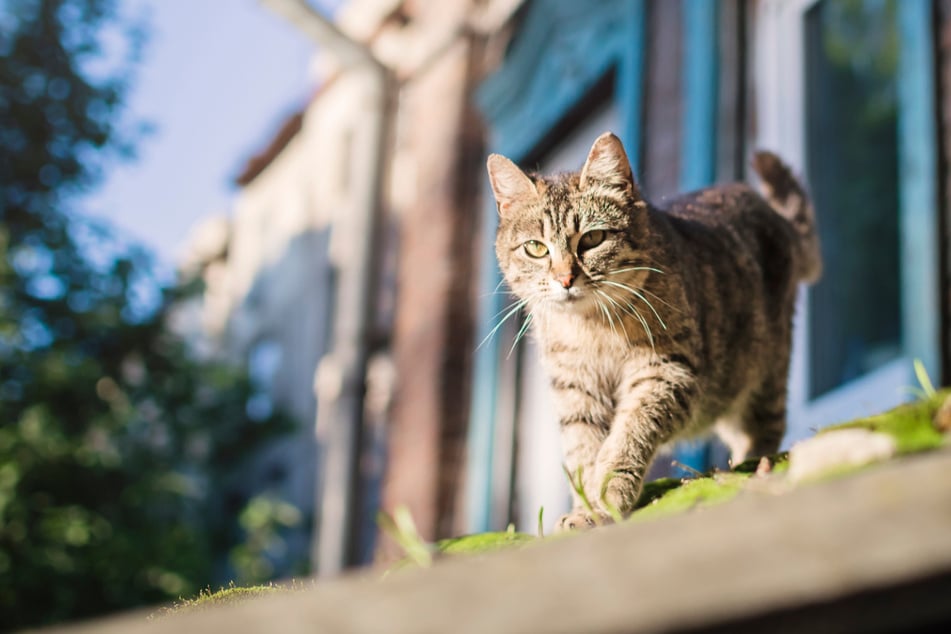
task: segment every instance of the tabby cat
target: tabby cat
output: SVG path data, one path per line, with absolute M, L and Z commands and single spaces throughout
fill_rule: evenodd
M 752 163 L 762 182 L 763 196 L 741 183 L 708 188 L 665 201 L 663 208 L 652 205 L 640 193 L 620 140 L 609 132 L 597 138 L 580 172 L 550 176 L 525 174 L 509 158 L 490 154 L 487 166 L 500 217 L 495 249 L 504 278 L 527 314 L 543 355 L 559 419 L 567 471 L 581 474 L 582 489 L 594 507 L 589 511 L 576 491 L 573 510 L 558 521 L 559 530 L 583 528 L 609 521 L 614 509 L 625 515 L 633 509 L 647 468 L 659 447 L 673 440 L 695 435 L 713 427 L 731 450 L 732 463 L 777 451 L 785 430 L 787 376 L 790 357 L 793 312 L 798 282 L 815 282 L 822 270 L 813 207 L 789 168 L 770 152 L 756 153 Z

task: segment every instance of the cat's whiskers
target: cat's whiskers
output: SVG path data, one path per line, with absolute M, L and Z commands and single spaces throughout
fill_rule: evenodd
M 614 303 L 618 307 L 634 317 L 640 322 L 642 327 L 644 330 L 653 351 L 656 351 L 654 345 L 654 339 L 648 322 L 632 303 L 627 302 L 623 305 L 608 293 L 602 290 L 597 291 Z
M 516 296 L 515 299 L 492 316 L 492 320 L 504 315 L 508 318 L 508 313 L 513 309 L 520 308 L 528 303 L 528 299 L 523 299 Z M 511 294 L 507 292 L 505 293 L 498 293 L 501 294 Z
M 512 345 L 508 353 L 507 358 L 511 356 L 519 342 L 527 331 L 533 320 L 533 313 L 528 311 L 522 325 L 516 336 Z
M 504 314 L 499 321 L 479 344 L 476 348 L 476 350 L 480 349 L 485 343 L 491 339 L 507 320 L 528 304 L 529 298 L 525 298 L 517 300 L 497 313 L 494 318 L 503 313 Z
M 630 312 L 613 297 L 605 291 L 600 289 L 595 289 L 595 292 L 607 299 L 614 307 L 620 311 L 614 313 L 618 318 L 619 323 L 627 341 L 630 343 L 630 335 L 625 326 L 625 321 L 621 312 Z M 650 334 L 648 331 L 648 335 L 650 339 Z
M 610 280 L 603 280 L 602 283 L 628 291 L 647 305 L 651 310 L 663 329 L 667 329 L 666 324 L 652 304 L 639 290 L 629 285 L 623 283 Z
M 636 271 L 640 271 L 644 270 L 664 274 L 663 270 L 654 267 L 644 266 L 637 266 L 633 267 L 629 267 L 612 270 L 605 273 L 605 275 L 614 275 L 629 272 Z
M 663 274 L 666 272 L 658 268 L 647 266 L 636 266 L 617 269 L 605 272 L 605 275 L 613 275 L 642 270 L 646 270 Z M 638 289 L 641 293 L 645 293 L 649 295 L 672 310 L 682 314 L 682 309 L 675 306 L 661 297 L 645 288 L 642 287 Z
M 608 308 L 602 303 L 600 299 L 595 299 L 596 303 L 601 310 L 603 314 L 611 328 L 613 333 L 617 336 L 617 332 L 612 315 Z M 604 292 L 598 289 L 595 289 L 595 292 L 599 295 L 604 297 L 610 299 Z
M 495 296 L 501 295 L 506 296 L 511 295 L 511 292 L 507 290 L 498 290 L 494 291 L 482 293 L 479 296 L 480 299 Z
M 503 277 L 496 285 L 493 290 L 482 294 L 478 297 L 483 298 L 488 297 L 496 295 L 507 295 L 511 294 L 511 290 L 500 290 L 505 283 L 505 279 Z M 499 316 L 497 314 L 495 317 Z
M 662 304 L 668 308 L 678 313 L 683 314 L 683 310 L 667 301 L 658 295 L 642 287 L 639 291 L 649 295 Z

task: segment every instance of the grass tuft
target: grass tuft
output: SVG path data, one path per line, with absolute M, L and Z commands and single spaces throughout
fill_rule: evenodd
M 394 511 L 392 516 L 382 511 L 378 512 L 377 519 L 379 527 L 397 543 L 411 561 L 418 566 L 427 567 L 432 564 L 432 549 L 419 534 L 411 515 L 407 507 L 400 505 Z
M 572 489 L 578 496 L 587 511 L 593 515 L 596 525 L 598 522 L 593 507 L 585 492 L 583 484 L 583 474 L 582 467 L 578 467 L 576 475 L 573 475 L 567 467 L 563 465 L 563 469 Z
M 916 377 L 919 382 L 924 399 L 932 399 L 937 395 L 937 391 L 934 386 L 930 378 L 924 365 L 920 359 L 915 359 L 913 364 Z

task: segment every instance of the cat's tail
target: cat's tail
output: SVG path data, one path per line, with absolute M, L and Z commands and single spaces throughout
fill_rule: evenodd
M 793 174 L 790 168 L 776 155 L 767 151 L 759 151 L 754 154 L 752 165 L 760 177 L 762 193 L 771 206 L 782 216 L 790 222 L 800 237 L 798 262 L 797 266 L 799 279 L 807 283 L 812 283 L 818 280 L 822 271 L 822 260 L 814 207 L 800 182 Z

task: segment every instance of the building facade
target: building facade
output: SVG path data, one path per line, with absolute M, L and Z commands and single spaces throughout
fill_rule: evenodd
M 936 383 L 949 381 L 947 137 L 951 125 L 950 2 L 941 0 L 604 0 L 590 4 L 565 0 L 352 0 L 333 19 L 345 34 L 368 49 L 390 77 L 386 99 L 387 134 L 372 232 L 377 258 L 357 396 L 364 401 L 360 420 L 319 420 L 313 389 L 319 361 L 334 344 L 341 276 L 353 244 L 368 237 L 347 232 L 348 204 L 368 186 L 359 152 L 362 125 L 360 80 L 325 49 L 330 78 L 301 116 L 258 163 L 238 199 L 226 265 L 231 303 L 220 310 L 240 354 L 261 356 L 275 366 L 274 402 L 298 402 L 304 423 L 296 449 L 310 455 L 283 460 L 312 482 L 325 460 L 321 431 L 356 424 L 352 466 L 341 529 L 350 544 L 317 563 L 330 569 L 367 561 L 374 546 L 382 559 L 394 553 L 385 540 L 375 542 L 374 511 L 406 505 L 425 539 L 515 525 L 531 532 L 541 506 L 550 524 L 568 502 L 557 431 L 531 337 L 513 346 L 521 324 L 516 317 L 490 335 L 507 303 L 492 247 L 497 216 L 483 167 L 487 152 L 501 152 L 530 170 L 577 170 L 597 134 L 610 129 L 622 137 L 643 191 L 653 200 L 718 182 L 747 179 L 749 155 L 758 147 L 779 152 L 807 180 L 818 209 L 827 274 L 818 285 L 801 291 L 791 376 L 787 445 L 828 423 L 885 409 L 908 398 L 917 359 Z M 707 464 L 717 452 L 704 446 L 683 449 L 684 460 Z M 317 481 L 315 518 L 336 483 Z

